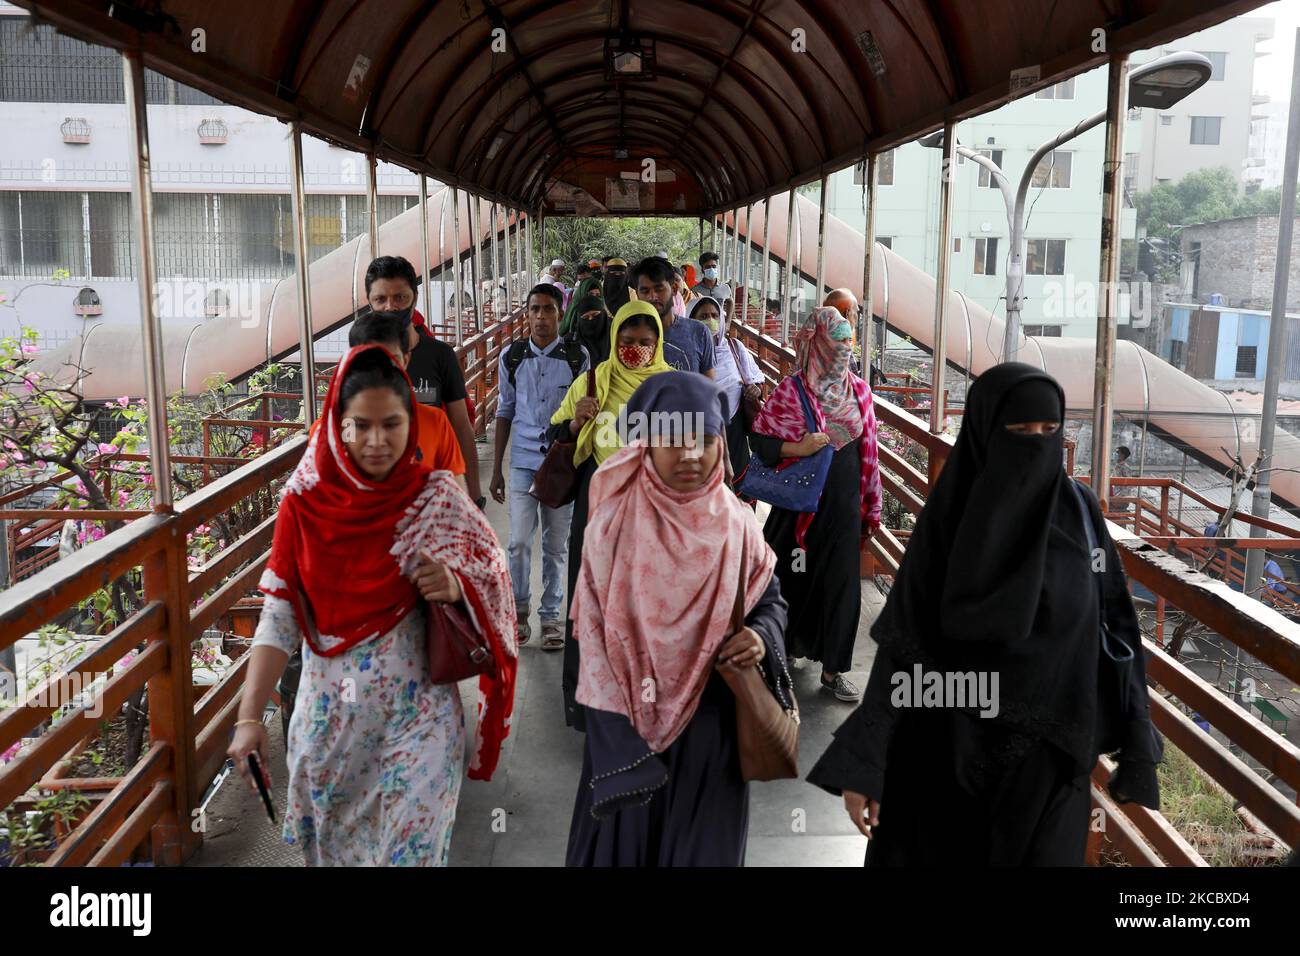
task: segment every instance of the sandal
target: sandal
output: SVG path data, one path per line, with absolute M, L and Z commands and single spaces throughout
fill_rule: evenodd
M 565 629 L 563 623 L 558 621 L 550 621 L 542 623 L 542 651 L 557 651 L 563 649 L 565 642 Z
M 517 621 L 516 633 L 517 645 L 521 647 L 527 644 L 531 638 L 531 624 L 524 618 Z

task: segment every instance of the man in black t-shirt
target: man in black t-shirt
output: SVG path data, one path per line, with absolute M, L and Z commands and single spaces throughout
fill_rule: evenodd
M 428 332 L 413 323 L 408 330 L 414 344 L 407 370 L 420 403 L 443 407 L 454 430 L 466 465 L 465 479 L 469 496 L 483 509 L 486 501 L 479 484 L 477 449 L 466 403 L 467 393 L 464 377 L 453 348 L 447 343 L 433 338 Z M 416 297 L 417 278 L 413 265 L 403 257 L 381 256 L 370 263 L 365 278 L 367 301 L 373 311 L 412 313 Z
M 468 396 L 462 372 L 453 348 L 447 343 L 432 337 L 423 326 L 415 326 L 414 330 L 418 336 L 416 348 L 412 351 L 407 369 L 419 402 L 443 407 L 452 402 L 462 401 Z

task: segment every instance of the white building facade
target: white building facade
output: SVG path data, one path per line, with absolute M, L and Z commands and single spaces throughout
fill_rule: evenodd
M 23 325 L 36 328 L 41 350 L 59 346 L 99 323 L 139 323 L 139 313 L 130 212 L 130 140 L 119 53 L 62 36 L 10 4 L 0 4 L 0 100 L 5 118 L 4 140 L 0 147 L 0 335 L 15 335 Z M 296 264 L 291 210 L 288 125 L 227 104 L 149 71 L 146 82 L 154 196 L 156 276 L 160 283 L 257 283 L 292 275 Z M 310 256 L 313 260 L 368 230 L 367 157 L 304 136 L 304 163 Z M 378 217 L 381 223 L 417 204 L 418 176 L 383 162 L 378 169 Z M 346 328 L 321 340 L 317 352 L 326 359 L 346 349 Z M 193 321 L 194 316 L 169 314 L 164 308 L 161 319 Z M 171 296 L 177 311 L 185 303 Z
M 1244 184 L 1251 167 L 1251 137 L 1258 110 L 1268 99 L 1253 93 L 1257 44 L 1273 36 L 1273 22 L 1270 18 L 1238 17 L 1148 52 L 1153 57 L 1176 51 L 1200 52 L 1211 59 L 1214 71 L 1209 81 L 1181 102 L 1167 110 L 1144 110 L 1141 118 L 1143 147 L 1134 180 L 1137 191 L 1146 191 L 1159 182 L 1175 182 L 1194 170 L 1225 165 Z

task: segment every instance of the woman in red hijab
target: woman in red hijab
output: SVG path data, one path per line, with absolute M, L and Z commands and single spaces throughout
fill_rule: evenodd
M 468 770 L 471 779 L 490 779 L 509 725 L 517 657 L 513 603 L 506 559 L 488 523 L 448 471 L 434 471 L 416 459 L 418 420 L 410 415 L 416 399 L 408 378 L 386 349 L 374 344 L 351 349 L 333 376 L 322 419 L 287 484 L 277 515 L 271 557 L 259 583 L 265 597 L 229 754 L 252 788 L 246 757 L 254 752 L 267 770 L 267 736 L 260 717 L 293 649 L 306 637 L 302 678 L 287 740 L 289 791 L 283 838 L 302 848 L 308 865 L 443 865 L 447 857 L 465 757 L 464 719 L 457 686 L 431 683 L 425 647 L 426 601 L 459 604 L 492 647 L 498 676 L 480 678 L 478 722 Z

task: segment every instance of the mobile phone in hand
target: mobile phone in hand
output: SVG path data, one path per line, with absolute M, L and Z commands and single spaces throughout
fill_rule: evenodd
M 276 817 L 266 781 L 260 765 L 255 754 L 250 752 L 247 757 L 249 767 L 266 810 L 272 823 L 276 823 Z

